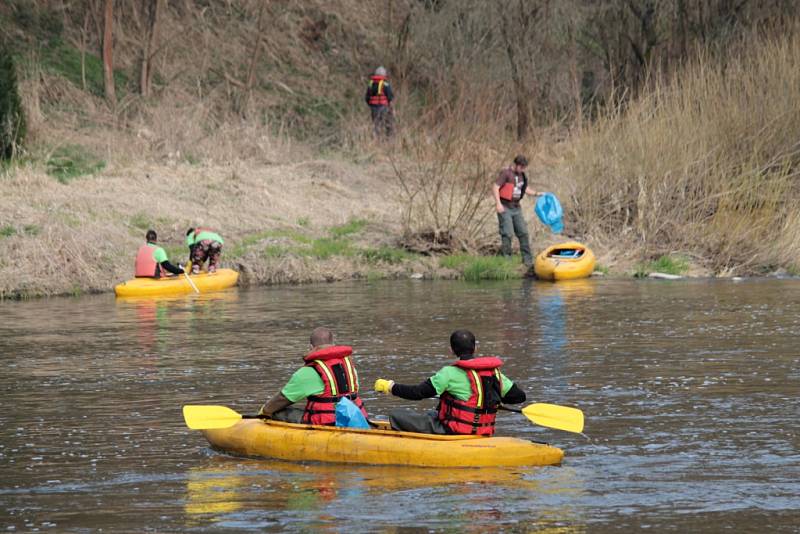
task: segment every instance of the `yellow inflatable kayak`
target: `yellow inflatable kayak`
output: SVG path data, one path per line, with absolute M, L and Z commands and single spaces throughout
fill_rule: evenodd
M 589 248 L 579 242 L 569 242 L 552 246 L 539 254 L 535 259 L 534 270 L 538 278 L 546 280 L 565 280 L 585 278 L 591 275 L 595 266 L 595 256 Z
M 156 279 L 152 278 L 135 278 L 116 285 L 114 289 L 117 297 L 154 296 L 161 296 L 193 293 L 194 289 L 184 275 Z M 205 272 L 195 275 L 189 275 L 200 293 L 222 290 L 234 286 L 238 279 L 239 273 L 231 269 L 218 269 L 216 273 L 210 274 Z
M 202 431 L 209 443 L 216 449 L 240 455 L 265 457 L 294 461 L 311 461 L 362 464 L 437 467 L 473 467 L 538 466 L 560 464 L 564 453 L 560 449 L 547 445 L 510 437 L 452 436 L 432 435 L 386 430 L 304 425 L 257 419 L 244 419 L 230 427 Z

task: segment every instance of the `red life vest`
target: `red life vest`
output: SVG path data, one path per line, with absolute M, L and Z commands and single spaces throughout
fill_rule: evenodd
M 148 243 L 139 247 L 135 261 L 135 277 L 145 277 L 158 278 L 163 275 L 166 275 L 166 271 L 162 270 L 154 258 L 154 254 L 158 246 L 150 246 Z
M 369 97 L 368 104 L 371 106 L 389 106 L 389 101 L 385 93 L 384 87 L 386 83 L 386 77 L 374 75 L 370 77 L 369 88 Z
M 511 201 L 515 200 L 514 195 L 515 183 L 511 182 L 505 182 L 499 189 L 499 194 L 500 198 L 507 201 Z M 524 197 L 527 186 L 527 178 L 525 174 L 521 172 L 522 184 L 520 190 L 520 197 L 516 200 L 520 200 Z
M 310 353 L 304 357 L 307 366 L 313 367 L 321 377 L 325 388 L 321 394 L 307 397 L 307 401 L 302 420 L 305 424 L 335 426 L 335 405 L 342 397 L 346 397 L 360 408 L 365 418 L 369 417 L 357 392 L 359 388 L 357 372 L 349 357 L 352 353 L 352 347 L 346 346 L 331 346 Z
M 470 398 L 466 401 L 462 401 L 447 392 L 441 393 L 438 409 L 438 418 L 453 434 L 473 434 L 490 436 L 494 433 L 497 408 L 501 401 L 502 391 L 502 380 L 498 368 L 503 364 L 502 360 L 496 357 L 488 356 L 456 361 L 453 365 L 465 370 L 470 381 L 471 393 Z

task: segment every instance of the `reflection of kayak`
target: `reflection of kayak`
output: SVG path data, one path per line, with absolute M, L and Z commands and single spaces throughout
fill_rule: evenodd
M 447 467 L 507 466 L 551 465 L 560 463 L 564 453 L 559 448 L 510 437 L 450 436 L 431 435 L 387 430 L 374 430 L 304 425 L 254 419 L 244 419 L 234 425 L 224 429 L 202 430 L 205 436 L 214 448 L 239 455 L 267 457 L 295 461 L 314 461 L 343 463 Z
M 158 279 L 152 278 L 135 278 L 119 284 L 114 288 L 117 296 L 125 297 L 134 296 L 154 296 L 184 294 L 194 292 L 193 288 L 184 275 Z M 216 291 L 228 288 L 236 284 L 239 272 L 229 269 L 218 269 L 216 273 L 210 274 L 205 272 L 195 275 L 190 275 L 192 280 L 201 294 L 210 291 Z
M 595 257 L 591 250 L 583 244 L 575 242 L 568 242 L 548 247 L 535 258 L 534 271 L 538 278 L 548 280 L 564 280 L 580 278 L 585 278 L 591 275 L 595 265 Z

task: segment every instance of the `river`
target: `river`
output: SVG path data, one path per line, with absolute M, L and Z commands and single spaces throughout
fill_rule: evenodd
M 404 528 L 457 532 L 538 531 L 558 533 L 644 530 L 691 532 L 745 531 L 797 532 L 800 524 L 800 280 L 633 281 L 595 279 L 554 284 L 516 280 L 507 282 L 391 281 L 248 289 L 163 300 L 124 301 L 105 295 L 0 303 L 0 355 L 2 359 L 0 432 L 0 530 L 7 532 L 282 531 L 400 531 Z M 409 402 L 371 392 L 375 377 L 417 384 L 449 361 L 447 342 L 451 330 L 464 327 L 476 332 L 481 353 L 503 356 L 505 373 L 526 391 L 529 401 L 579 406 L 586 415 L 585 437 L 535 426 L 519 414 L 500 413 L 497 433 L 548 442 L 566 451 L 561 467 L 452 470 L 306 464 L 232 457 L 211 450 L 200 433 L 186 429 L 180 412 L 183 404 L 222 404 L 250 414 L 300 366 L 311 329 L 321 324 L 335 329 L 339 343 L 354 345 L 365 401 L 371 413 L 386 413 L 394 407 L 432 408 L 434 401 Z

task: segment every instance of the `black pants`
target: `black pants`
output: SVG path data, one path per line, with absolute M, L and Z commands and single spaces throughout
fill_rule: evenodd
M 447 428 L 439 421 L 436 410 L 425 413 L 421 413 L 413 410 L 403 409 L 392 410 L 389 417 L 392 429 L 410 432 L 433 434 L 448 434 Z

